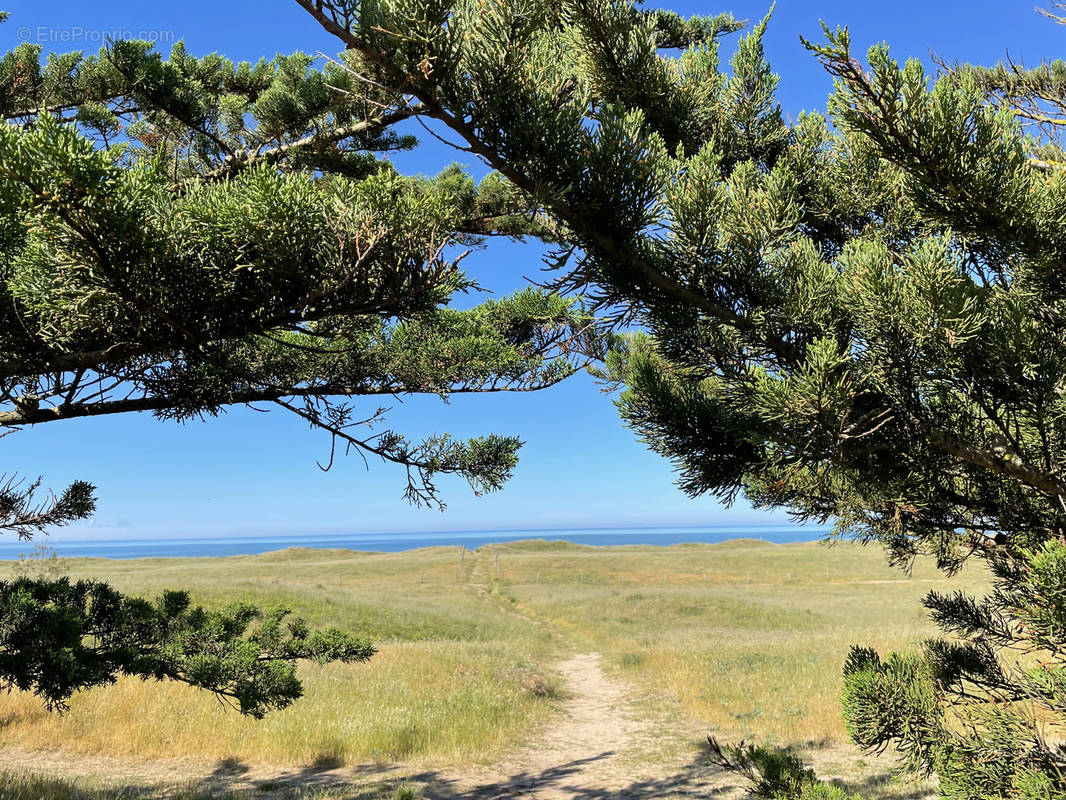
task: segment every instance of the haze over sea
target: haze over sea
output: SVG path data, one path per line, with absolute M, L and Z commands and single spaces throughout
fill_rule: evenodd
M 534 539 L 562 540 L 585 545 L 667 545 L 687 543 L 712 543 L 735 539 L 759 539 L 774 543 L 811 541 L 824 537 L 828 528 L 792 524 L 766 526 L 754 525 L 671 528 L 638 528 L 490 530 L 440 532 L 280 535 L 263 536 L 142 538 L 102 539 L 39 536 L 32 542 L 9 541 L 0 543 L 0 560 L 14 560 L 22 553 L 31 552 L 35 544 L 45 543 L 62 556 L 122 559 L 172 557 L 214 557 L 255 554 L 292 547 L 315 548 L 337 548 L 361 551 L 392 552 L 436 546 L 463 546 L 472 549 L 487 545 Z

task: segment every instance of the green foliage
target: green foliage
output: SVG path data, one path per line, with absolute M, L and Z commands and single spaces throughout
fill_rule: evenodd
M 0 58 L 0 107 L 10 123 L 0 128 L 0 316 L 0 405 L 0 425 L 10 427 L 89 415 L 142 411 L 180 420 L 218 413 L 232 403 L 271 402 L 296 414 L 346 446 L 396 462 L 407 469 L 407 497 L 415 502 L 442 506 L 433 476 L 457 473 L 480 492 L 499 489 L 515 465 L 518 440 L 494 435 L 460 443 L 441 436 L 413 443 L 392 430 L 356 437 L 352 428 L 381 421 L 385 408 L 358 412 L 346 399 L 363 396 L 537 389 L 566 378 L 596 346 L 586 315 L 573 302 L 531 291 L 464 312 L 446 308 L 454 293 L 474 288 L 461 272 L 455 246 L 479 246 L 489 235 L 553 234 L 517 190 L 493 174 L 478 186 L 454 166 L 434 178 L 400 176 L 379 154 L 414 143 L 390 126 L 419 112 L 398 93 L 379 88 L 367 91 L 356 76 L 365 65 L 351 52 L 317 70 L 313 58 L 299 53 L 253 64 L 235 64 L 220 56 L 192 57 L 179 42 L 165 59 L 144 42 L 119 41 L 91 56 L 59 54 L 42 63 L 40 48 L 24 45 Z
M 751 784 L 751 797 L 763 800 L 860 800 L 859 796 L 849 794 L 843 789 L 818 779 L 813 771 L 804 766 L 801 759 L 790 751 L 760 746 L 741 744 L 737 746 L 724 748 L 712 737 L 708 737 L 708 754 L 718 765 L 747 777 Z
M 846 711 L 852 735 L 867 748 L 898 747 L 906 768 L 938 775 L 945 798 L 1048 797 L 1066 794 L 1065 705 L 1057 698 L 1063 669 L 1060 556 L 1066 521 L 1066 400 L 1065 318 L 1066 176 L 1057 142 L 1025 136 L 1019 120 L 1039 121 L 1027 101 L 1063 114 L 1060 69 L 1026 73 L 958 68 L 933 82 L 916 60 L 897 65 L 884 44 L 870 49 L 867 68 L 851 55 L 847 30 L 827 31 L 825 44 L 807 44 L 837 80 L 827 119 L 809 114 L 787 125 L 774 98 L 777 81 L 764 55 L 765 19 L 742 37 L 726 71 L 720 68 L 716 38 L 694 41 L 681 55 L 661 53 L 655 20 L 628 2 L 429 3 L 425 2 L 323 3 L 297 0 L 349 48 L 376 65 L 375 80 L 409 92 L 558 226 L 558 288 L 580 290 L 617 322 L 637 322 L 642 333 L 616 336 L 600 376 L 619 394 L 621 416 L 651 448 L 672 460 L 684 490 L 731 500 L 742 491 L 755 505 L 787 508 L 798 520 L 835 521 L 837 534 L 882 542 L 899 566 L 927 553 L 950 573 L 972 554 L 985 560 L 998 583 L 985 599 L 930 596 L 926 604 L 947 635 L 918 654 L 885 657 L 859 648 L 848 661 Z M 767 774 L 792 776 L 763 790 L 783 796 L 809 791 L 798 765 L 764 756 Z
M 1066 777 L 1057 750 L 1048 748 L 1044 733 L 1066 701 L 1063 666 L 1054 654 L 1061 652 L 1064 639 L 1062 588 L 1066 579 L 1066 550 L 1060 542 L 1049 542 L 1015 562 L 1001 558 L 993 560 L 994 590 L 980 601 L 960 593 L 949 595 L 930 593 L 924 602 L 937 624 L 956 638 L 926 642 L 923 654 L 892 654 L 883 662 L 873 650 L 854 649 L 845 667 L 844 715 L 854 740 L 865 748 L 879 750 L 893 744 L 912 771 L 938 775 L 944 797 L 973 798 L 995 794 L 1038 798 L 1056 795 Z
M 50 495 L 47 501 L 40 502 L 35 499 L 42 482 L 38 479 L 28 484 L 13 477 L 5 479 L 0 478 L 0 529 L 13 532 L 22 539 L 30 539 L 33 534 L 54 526 L 60 526 L 91 515 L 95 507 L 94 487 L 83 481 L 75 481 L 58 496 Z
M 491 434 L 460 441 L 442 433 L 417 442 L 381 426 L 387 408 L 357 408 L 358 397 L 542 389 L 570 376 L 599 345 L 589 317 L 575 301 L 532 289 L 461 311 L 447 307 L 455 293 L 477 288 L 458 268 L 466 251 L 493 235 L 558 237 L 554 225 L 498 174 L 477 184 L 454 166 L 433 178 L 400 176 L 384 156 L 416 142 L 392 126 L 424 112 L 404 92 L 362 82 L 376 67 L 351 50 L 320 67 L 303 52 L 237 65 L 220 55 L 192 56 L 179 41 L 166 58 L 145 41 L 115 41 L 94 54 L 49 54 L 28 43 L 0 56 L 0 322 L 0 427 L 6 431 L 63 419 L 142 411 L 184 422 L 239 404 L 268 403 L 293 413 L 330 438 L 330 465 L 338 445 L 397 464 L 406 472 L 405 496 L 414 503 L 444 508 L 437 484 L 440 475 L 459 475 L 478 493 L 499 490 L 516 467 L 519 439 Z M 37 691 L 51 707 L 61 707 L 72 692 L 128 674 L 181 680 L 226 696 L 254 717 L 286 705 L 301 694 L 293 665 L 297 659 L 363 660 L 372 652 L 366 643 L 335 632 L 311 634 L 297 621 L 281 636 L 281 614 L 246 606 L 208 614 L 176 594 L 151 607 L 97 584 L 17 581 L 3 590 L 0 681 Z M 23 537 L 91 515 L 94 487 L 80 481 L 45 502 L 33 501 L 40 482 L 25 486 L 13 479 L 0 487 L 0 526 Z M 714 36 L 710 25 L 687 27 L 673 20 L 673 37 Z
M 236 603 L 213 612 L 192 605 L 184 592 L 165 592 L 155 603 L 123 595 L 102 582 L 21 578 L 0 584 L 0 679 L 5 687 L 34 691 L 51 709 L 62 709 L 75 691 L 114 682 L 119 675 L 132 675 L 147 679 L 174 679 L 205 689 L 233 703 L 242 713 L 261 718 L 269 710 L 288 706 L 303 693 L 295 672 L 297 659 L 350 662 L 367 660 L 375 650 L 368 641 L 333 628 L 312 632 L 300 618 L 284 622 L 290 611 L 280 606 L 264 613 L 248 603 Z

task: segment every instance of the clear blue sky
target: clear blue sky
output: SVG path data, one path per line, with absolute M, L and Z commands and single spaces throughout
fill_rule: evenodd
M 82 526 L 67 533 L 84 537 L 433 530 L 774 523 L 784 518 L 752 510 L 743 503 L 725 510 L 711 498 L 689 499 L 675 488 L 669 464 L 646 451 L 620 423 L 609 400 L 584 376 L 551 390 L 528 395 L 455 397 L 447 406 L 435 398 L 408 398 L 390 414 L 391 426 L 412 435 L 446 431 L 463 437 L 491 432 L 520 435 L 526 442 L 515 478 L 502 492 L 477 499 L 461 480 L 441 480 L 449 508 L 444 513 L 409 507 L 401 498 L 403 476 L 397 467 L 372 462 L 368 472 L 359 457 L 340 458 L 330 473 L 321 473 L 315 462 L 328 456 L 328 439 L 287 415 L 237 409 L 217 419 L 181 426 L 142 415 L 53 423 L 3 438 L 4 469 L 44 479 L 56 488 L 77 477 L 97 484 L 100 508 L 91 528 Z M 1058 55 L 1065 30 L 1036 14 L 1031 0 L 903 0 L 879 2 L 779 0 L 766 42 L 771 64 L 781 77 L 779 98 L 788 114 L 824 107 L 831 81 L 798 42 L 798 35 L 819 38 L 819 19 L 849 26 L 860 50 L 881 39 L 890 43 L 896 56 L 927 59 L 931 49 L 951 59 L 990 63 L 1006 54 L 1031 61 Z M 237 61 L 297 50 L 334 53 L 339 46 L 288 0 L 152 3 L 117 0 L 0 1 L 13 16 L 0 30 L 0 46 L 5 51 L 27 37 L 55 50 L 98 49 L 101 36 L 113 32 L 183 38 L 192 54 L 220 51 Z M 500 242 L 470 257 L 465 265 L 487 288 L 508 292 L 540 268 L 537 248 Z M 769 3 L 747 1 L 724 5 L 664 0 L 663 5 L 683 13 L 733 12 L 738 18 L 759 19 Z M 407 171 L 433 173 L 457 157 L 435 142 L 395 160 Z

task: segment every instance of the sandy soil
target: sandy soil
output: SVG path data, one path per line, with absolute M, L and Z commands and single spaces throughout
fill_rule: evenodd
M 693 764 L 679 773 L 672 765 L 650 764 L 640 757 L 641 752 L 654 748 L 660 728 L 654 719 L 635 710 L 624 685 L 605 676 L 598 653 L 587 653 L 571 657 L 557 666 L 571 695 L 564 708 L 565 715 L 541 734 L 537 740 L 490 768 L 470 771 L 455 779 L 454 787 L 463 798 L 522 798 L 530 800 L 557 800 L 564 798 L 615 799 L 686 796 L 697 793 L 707 797 L 707 780 L 713 778 L 724 790 L 733 784 L 710 765 Z

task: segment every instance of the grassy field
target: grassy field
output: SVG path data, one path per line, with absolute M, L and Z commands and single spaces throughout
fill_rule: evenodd
M 502 561 L 507 566 L 496 590 L 534 618 L 593 643 L 632 681 L 679 702 L 684 714 L 724 736 L 787 745 L 843 740 L 839 703 L 841 665 L 850 645 L 857 642 L 883 650 L 913 647 L 935 633 L 918 601 L 931 587 L 981 590 L 985 578 L 976 568 L 948 581 L 928 563 L 917 563 L 909 576 L 888 567 L 880 549 L 847 543 L 774 545 L 749 540 L 715 545 L 683 545 L 667 548 L 627 548 L 552 550 L 522 549 Z
M 237 598 L 288 605 L 314 625 L 331 624 L 371 635 L 381 650 L 367 665 L 303 667 L 306 696 L 293 707 L 256 722 L 226 711 L 212 697 L 185 687 L 128 680 L 76 696 L 64 717 L 46 713 L 34 697 L 15 693 L 0 697 L 0 721 L 6 746 L 117 756 L 185 756 L 298 766 L 397 761 L 438 766 L 486 763 L 548 722 L 557 709 L 560 688 L 552 666 L 567 653 L 594 650 L 603 654 L 612 673 L 625 678 L 651 713 L 669 713 L 684 732 L 709 730 L 727 741 L 743 738 L 782 745 L 829 744 L 843 739 L 838 700 L 841 664 L 852 642 L 888 649 L 912 647 L 934 632 L 918 601 L 932 587 L 979 589 L 985 578 L 975 570 L 947 581 L 921 562 L 909 577 L 888 567 L 880 550 L 846 543 L 778 545 L 744 540 L 714 545 L 642 546 L 599 548 L 535 541 L 465 552 L 453 547 L 388 554 L 296 549 L 262 555 L 218 559 L 72 560 L 70 575 L 104 578 L 126 591 L 152 596 L 165 587 L 186 587 L 197 602 L 213 605 Z

